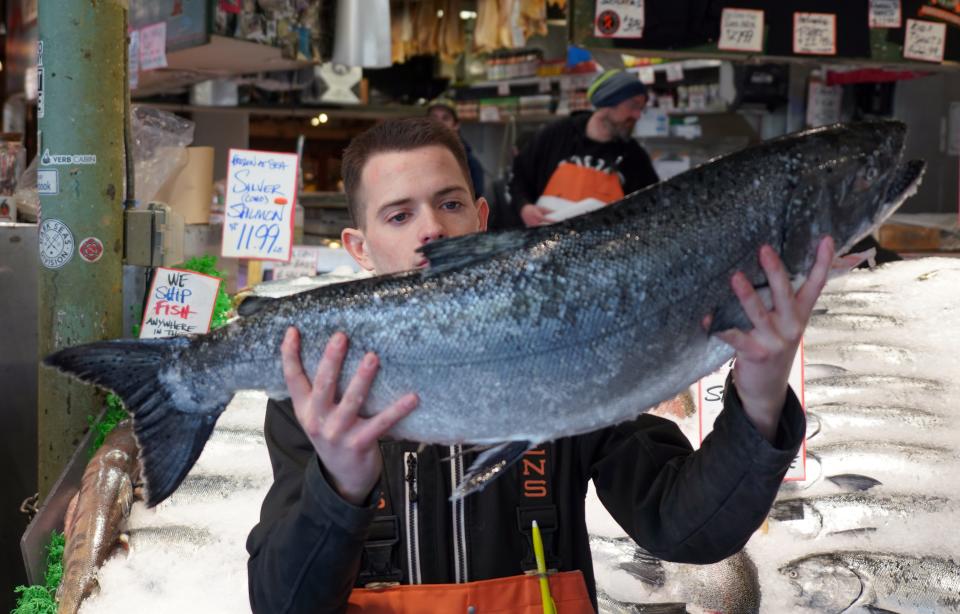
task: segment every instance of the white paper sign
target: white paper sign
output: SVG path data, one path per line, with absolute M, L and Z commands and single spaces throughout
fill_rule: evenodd
M 684 71 L 682 65 L 678 62 L 665 64 L 666 77 L 668 82 L 676 82 L 683 81 L 684 77 Z
M 836 15 L 825 13 L 799 13 L 794 13 L 793 50 L 794 54 L 831 55 L 836 55 Z
M 222 279 L 192 271 L 160 267 L 155 272 L 141 326 L 140 339 L 173 337 L 179 335 L 202 334 L 209 331 L 217 295 Z
M 38 194 L 49 195 L 54 195 L 59 193 L 59 178 L 57 169 L 37 169 L 37 190 Z
M 272 279 L 276 280 L 281 279 L 288 279 L 306 276 L 308 277 L 317 275 L 319 257 L 321 249 L 325 249 L 318 246 L 293 245 L 292 249 L 290 261 L 285 263 L 273 263 L 270 267 L 272 270 Z
M 139 79 L 140 57 L 140 30 L 132 30 L 129 34 L 130 37 L 128 49 L 128 63 L 129 85 L 130 89 L 134 90 L 138 87 Z
M 164 68 L 168 65 L 166 55 L 166 22 L 159 22 L 142 28 L 139 35 L 140 55 L 140 66 L 142 70 L 146 71 L 160 68 Z
M 700 437 L 701 444 L 713 427 L 715 420 L 723 408 L 723 386 L 735 360 L 731 360 L 715 372 L 700 380 L 697 385 L 697 401 Z M 803 364 L 803 345 L 802 340 L 794 361 L 787 381 L 800 401 L 805 412 Z M 805 437 L 799 451 L 786 474 L 784 481 L 802 481 L 806 479 L 806 442 Z
M 731 8 L 723 8 L 721 22 L 721 33 L 718 48 L 722 50 L 756 52 L 762 52 L 763 48 L 764 18 L 764 12 L 760 10 L 754 10 Z
M 870 28 L 900 28 L 902 21 L 901 4 L 900 0 L 869 0 L 869 24 Z
M 808 127 L 816 127 L 835 124 L 841 120 L 843 87 L 839 86 L 828 86 L 820 81 L 811 80 L 808 87 L 808 93 L 806 121 Z
M 296 197 L 298 158 L 297 154 L 235 149 L 230 149 L 229 154 L 225 195 L 225 220 L 223 232 L 222 255 L 226 257 L 289 261 L 291 253 Z
M 595 36 L 603 38 L 643 38 L 645 11 L 644 0 L 596 0 L 594 31 Z
M 909 59 L 938 63 L 943 62 L 946 33 L 946 24 L 912 19 L 907 19 L 906 31 L 904 44 L 903 57 Z
M 656 78 L 655 72 L 652 66 L 642 66 L 637 69 L 637 72 L 639 80 L 646 85 L 651 85 L 655 84 Z

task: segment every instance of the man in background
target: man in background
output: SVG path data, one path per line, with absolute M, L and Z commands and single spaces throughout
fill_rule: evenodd
M 479 161 L 474 155 L 470 144 L 464 140 L 460 131 L 460 126 L 455 103 L 447 98 L 436 98 L 429 103 L 427 111 L 428 117 L 438 121 L 458 134 L 466 152 L 468 166 L 476 197 L 484 197 L 484 171 Z
M 626 195 L 659 181 L 648 155 L 632 136 L 635 125 L 643 113 L 648 99 L 646 86 L 633 74 L 619 70 L 610 70 L 598 77 L 587 91 L 588 97 L 595 110 L 589 113 L 577 113 L 549 124 L 541 129 L 523 148 L 514 161 L 510 188 L 511 202 L 526 226 L 539 226 L 592 210 L 622 199 Z

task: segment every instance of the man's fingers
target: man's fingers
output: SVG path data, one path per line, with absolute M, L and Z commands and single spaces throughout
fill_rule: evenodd
M 412 393 L 402 397 L 386 409 L 375 416 L 363 422 L 356 433 L 354 443 L 359 450 L 374 444 L 398 422 L 409 414 L 417 407 L 419 400 L 417 395 Z
M 731 278 L 731 285 L 733 290 L 750 321 L 756 329 L 762 332 L 768 332 L 771 326 L 769 313 L 765 304 L 744 274 L 739 272 Z
M 303 368 L 300 353 L 300 338 L 297 329 L 291 327 L 287 329 L 281 347 L 281 362 L 284 378 L 295 407 L 302 404 L 307 398 L 311 391 L 310 382 Z
M 339 380 L 343 362 L 347 351 L 348 340 L 344 333 L 337 332 L 330 339 L 327 344 L 323 355 L 318 365 L 313 384 L 313 405 L 325 408 L 334 407 L 337 384 Z
M 750 361 L 759 362 L 766 359 L 769 355 L 769 350 L 753 337 L 749 334 L 737 329 L 732 329 L 716 333 L 716 336 L 732 347 L 736 352 L 738 356 Z
M 347 431 L 354 423 L 361 407 L 365 402 L 379 367 L 379 361 L 376 355 L 368 352 L 363 358 L 357 371 L 351 379 L 335 411 L 329 415 L 327 431 L 334 436 Z
M 788 274 L 781 260 L 774 250 L 768 244 L 761 247 L 759 259 L 768 281 L 772 296 L 774 310 L 779 313 L 790 313 L 794 295 Z
M 804 316 L 809 316 L 828 278 L 834 255 L 834 246 L 832 238 L 827 236 L 818 244 L 817 258 L 806 281 L 797 294 L 797 300 Z

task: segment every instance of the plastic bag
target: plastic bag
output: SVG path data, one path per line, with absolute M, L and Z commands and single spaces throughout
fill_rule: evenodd
M 194 134 L 194 122 L 185 119 L 168 112 L 149 107 L 133 106 L 131 110 L 132 138 L 135 183 L 134 187 L 135 197 L 139 207 L 144 207 L 153 199 L 167 180 L 175 176 L 186 165 L 187 159 L 186 147 L 192 143 Z

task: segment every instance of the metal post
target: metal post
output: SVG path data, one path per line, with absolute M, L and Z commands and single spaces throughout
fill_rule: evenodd
M 126 53 L 127 0 L 59 0 L 39 3 L 38 78 L 38 153 L 41 157 L 38 174 L 41 209 L 39 233 L 40 280 L 39 287 L 39 352 L 41 358 L 62 347 L 121 336 L 123 225 L 125 184 L 124 111 L 128 96 Z M 39 491 L 45 497 L 81 439 L 89 415 L 98 415 L 103 407 L 103 394 L 41 365 L 39 373 L 38 432 Z

